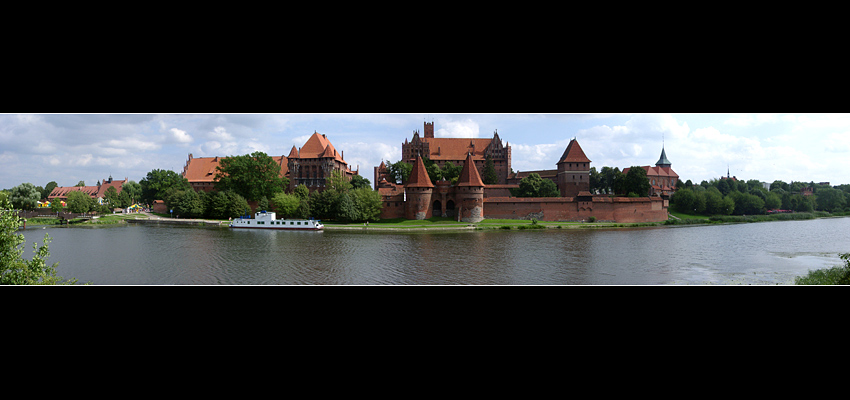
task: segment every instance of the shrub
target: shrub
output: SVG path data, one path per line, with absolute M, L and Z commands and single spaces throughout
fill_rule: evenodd
M 795 285 L 846 285 L 850 284 L 850 253 L 838 254 L 845 264 L 843 265 L 811 271 L 804 277 L 795 277 Z

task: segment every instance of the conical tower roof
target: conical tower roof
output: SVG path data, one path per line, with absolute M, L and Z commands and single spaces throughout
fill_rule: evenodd
M 587 157 L 578 143 L 576 139 L 572 139 L 569 144 L 558 163 L 559 164 L 566 162 L 571 162 L 590 163 L 591 161 Z
M 466 161 L 465 161 L 456 186 L 466 186 L 483 187 L 484 185 L 482 180 L 479 174 L 472 158 L 472 154 L 468 153 Z
M 405 187 L 416 187 L 433 188 L 434 186 L 431 181 L 429 177 L 423 162 L 421 156 L 417 156 L 416 161 L 414 162 L 412 170 L 408 181 Z
M 656 164 L 654 164 L 658 167 L 670 167 L 672 163 L 668 160 L 666 156 L 665 150 L 662 146 L 662 152 L 660 158 Z

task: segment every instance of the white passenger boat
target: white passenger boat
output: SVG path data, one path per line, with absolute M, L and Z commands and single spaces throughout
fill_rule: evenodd
M 320 220 L 291 219 L 293 220 L 283 219 L 277 220 L 275 212 L 260 211 L 256 213 L 254 218 L 241 218 L 232 220 L 230 224 L 231 228 L 271 229 L 290 230 L 323 230 L 324 227 Z

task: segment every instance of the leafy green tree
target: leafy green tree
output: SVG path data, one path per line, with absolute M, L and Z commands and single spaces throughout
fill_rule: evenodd
M 781 200 L 780 196 L 776 193 L 770 192 L 765 197 L 764 204 L 765 210 L 770 210 L 779 209 L 781 206 Z
M 51 203 L 50 205 L 51 211 L 58 213 L 64 210 L 61 200 L 57 199 L 54 199 Z
M 25 240 L 22 234 L 16 233 L 23 222 L 12 209 L 12 204 L 4 197 L 0 202 L 0 284 L 7 285 L 16 284 L 37 285 L 56 284 L 74 284 L 78 280 L 72 279 L 65 281 L 63 277 L 56 275 L 58 263 L 48 265 L 50 237 L 46 233 L 41 247 L 33 243 L 34 254 L 32 260 L 27 260 L 22 257 L 23 250 L 22 245 Z
M 738 191 L 735 191 L 725 198 L 730 199 L 734 202 L 734 213 L 738 215 L 749 215 L 762 214 L 764 210 L 764 200 L 753 194 L 747 193 L 742 193 Z
M 823 211 L 828 211 L 833 212 L 839 210 L 843 210 L 846 204 L 846 200 L 843 192 L 837 189 L 827 187 L 818 189 L 816 193 L 817 197 L 816 199 L 817 209 Z
M 250 201 L 257 201 L 263 197 L 270 198 L 277 193 L 284 191 L 289 184 L 289 179 L 280 176 L 280 165 L 264 152 L 257 151 L 248 155 L 234 156 L 221 159 L 216 169 L 215 182 L 215 189 L 221 191 L 233 191 Z
M 42 194 L 41 199 L 46 199 L 48 198 L 50 193 L 57 187 L 58 187 L 58 183 L 54 181 L 51 181 L 45 186 L 43 192 L 42 190 Z
M 82 180 L 78 182 L 75 186 L 76 187 L 82 187 L 86 186 L 84 181 Z
M 32 210 L 36 208 L 39 200 L 41 199 L 41 191 L 36 188 L 32 183 L 23 183 L 17 186 L 16 186 L 11 189 L 8 197 L 13 207 L 25 210 Z
M 409 163 L 402 160 L 393 163 L 385 162 L 388 172 L 392 183 L 401 183 L 403 184 L 407 182 L 409 178 L 412 171 L 412 164 Z
M 80 191 L 72 191 L 67 195 L 66 204 L 66 211 L 73 213 L 85 213 L 93 210 L 97 202 L 87 194 Z
M 133 203 L 127 191 L 126 190 L 122 190 L 118 197 L 118 207 L 125 208 L 126 208 L 132 205 Z
M 531 173 L 520 181 L 518 189 L 512 191 L 516 197 L 558 197 L 560 194 L 555 183 L 548 179 L 544 179 L 536 173 Z
M 456 165 L 450 161 L 445 163 L 441 171 L 442 178 L 451 183 L 456 184 L 463 169 L 463 164 L 458 164 Z M 495 172 L 494 170 L 495 183 L 498 183 L 498 177 L 495 176 Z M 491 184 L 486 181 L 482 181 L 486 184 Z
M 273 197 L 272 202 L 274 205 L 274 210 L 285 218 L 293 218 L 299 216 L 299 210 L 302 199 L 298 195 L 281 192 L 277 194 Z
M 674 204 L 676 209 L 681 212 L 689 214 L 696 214 L 695 210 L 696 198 L 697 196 L 692 189 L 684 188 L 675 192 L 671 197 L 671 203 Z
M 192 189 L 187 179 L 175 172 L 170 170 L 164 170 L 156 169 L 149 172 L 139 183 L 141 190 L 141 200 L 146 204 L 152 204 L 154 200 L 163 200 L 167 192 L 172 189 Z
M 309 194 L 310 194 L 309 190 L 304 184 L 300 184 L 293 190 L 293 194 L 299 197 L 300 200 L 306 200 L 309 198 Z
M 350 181 L 351 184 L 354 189 L 357 189 L 362 187 L 369 188 L 371 187 L 371 182 L 367 179 L 359 175 L 353 175 L 351 180 Z
M 248 210 L 249 206 L 246 200 L 234 192 L 211 192 L 205 199 L 205 213 L 209 218 L 220 219 L 235 218 L 246 214 L 246 210 Z
M 195 218 L 203 216 L 204 212 L 204 202 L 199 193 L 192 189 L 181 189 L 173 188 L 167 192 L 163 199 L 170 210 L 173 210 L 174 216 L 181 216 L 185 218 Z
M 615 182 L 618 178 L 622 179 L 622 174 L 618 167 L 612 168 L 607 166 L 603 166 L 599 173 L 600 175 L 599 185 L 601 191 L 607 194 L 611 194 L 615 193 L 614 186 Z
M 112 208 L 120 207 L 119 202 L 119 196 L 117 190 L 114 186 L 110 186 L 104 194 L 104 199 L 111 209 Z
M 648 196 L 650 188 L 650 184 L 645 170 L 638 166 L 631 166 L 629 171 L 625 176 L 623 180 L 624 181 L 623 185 L 624 193 L 633 193 L 640 197 L 644 197 Z
M 358 217 L 357 221 L 374 221 L 378 220 L 380 215 L 383 204 L 381 200 L 380 193 L 369 188 L 359 188 L 352 191 L 351 194 L 356 208 L 358 212 Z
M 140 184 L 136 182 L 131 180 L 126 182 L 122 185 L 122 189 L 121 193 L 127 193 L 129 200 L 128 206 L 142 200 L 142 189 Z
M 327 188 L 323 191 L 315 191 L 310 194 L 309 201 L 309 207 L 314 217 L 318 219 L 335 219 L 337 211 L 337 200 L 340 192 L 333 188 Z
M 488 153 L 485 157 L 485 163 L 481 178 L 484 184 L 497 184 L 499 181 L 498 176 L 496 172 L 494 162 Z
M 789 185 L 783 181 L 779 180 L 775 180 L 770 186 L 769 190 L 772 192 L 778 189 L 780 189 L 786 192 L 789 191 Z

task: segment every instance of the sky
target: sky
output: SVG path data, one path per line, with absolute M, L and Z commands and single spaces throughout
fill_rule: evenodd
M 337 114 L 0 114 L 0 189 L 9 189 L 26 181 L 40 187 L 54 180 L 61 186 L 75 186 L 80 180 L 91 186 L 109 177 L 139 181 L 152 169 L 168 169 L 181 173 L 190 153 L 195 157 L 242 155 L 261 151 L 273 156 L 288 155 L 293 146 L 301 147 L 314 132 L 325 134 L 338 151 L 344 151 L 346 161 L 365 178 L 373 180 L 373 168 L 383 160 L 393 162 L 401 159 L 401 144 L 417 130 L 422 134 L 424 122 L 434 122 L 436 137 L 492 138 L 496 130 L 504 143 L 512 146 L 512 168 L 516 171 L 553 169 L 571 139 L 575 137 L 598 171 L 604 166 L 623 168 L 656 164 L 663 148 L 681 180 L 708 181 L 730 174 L 742 180 L 828 182 L 834 185 L 850 183 L 850 114 L 725 114 L 721 113 L 689 114 L 640 113 L 541 114 L 341 113 Z

